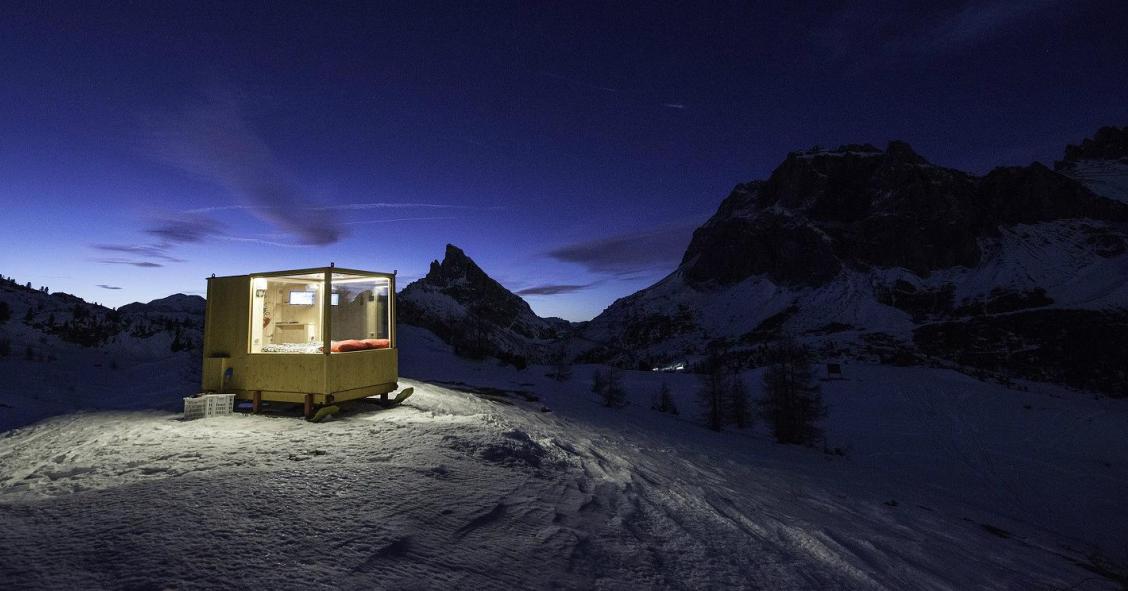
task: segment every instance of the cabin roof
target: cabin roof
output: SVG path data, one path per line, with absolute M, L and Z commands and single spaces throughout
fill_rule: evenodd
M 396 276 L 397 270 L 390 273 L 385 272 L 351 269 L 333 266 L 319 267 L 264 272 L 224 276 L 220 277 L 216 276 L 210 277 L 207 279 L 216 278 L 245 277 L 271 277 L 320 273 L 330 272 L 340 274 L 360 276 L 383 277 L 391 278 Z

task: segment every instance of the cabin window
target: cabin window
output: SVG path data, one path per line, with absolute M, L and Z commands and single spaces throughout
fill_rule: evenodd
M 251 280 L 250 353 L 324 354 L 325 296 L 329 296 L 330 353 L 341 353 L 391 347 L 391 282 L 389 278 L 333 273 L 328 291 L 324 272 L 283 276 L 255 277 Z
M 322 339 L 324 282 L 324 273 L 312 273 L 300 275 L 271 277 L 256 277 L 252 279 L 250 326 L 251 353 L 284 353 L 299 354 L 322 353 Z
M 331 333 L 333 341 L 340 343 L 346 341 L 387 341 L 390 337 L 390 309 L 389 302 L 390 282 L 387 278 L 360 277 L 334 273 L 332 281 Z M 371 343 L 370 348 L 386 348 L 390 343 Z

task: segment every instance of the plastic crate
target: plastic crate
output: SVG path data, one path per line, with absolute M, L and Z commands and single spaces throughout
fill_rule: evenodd
M 217 416 L 232 415 L 235 394 L 206 394 L 201 396 L 184 398 L 184 421 Z

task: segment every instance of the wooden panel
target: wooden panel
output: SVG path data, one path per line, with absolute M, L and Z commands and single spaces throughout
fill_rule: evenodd
M 206 392 L 218 392 L 222 386 L 221 380 L 226 360 L 221 358 L 205 358 L 202 367 L 202 384 L 201 391 Z
M 204 369 L 201 378 L 202 390 L 218 391 L 220 387 L 216 358 L 228 358 L 227 367 L 233 367 L 247 356 L 248 328 L 248 319 L 250 296 L 250 278 L 246 276 L 208 278 L 205 324 L 205 336 L 203 346 Z
M 247 348 L 247 338 L 250 289 L 249 277 L 215 278 L 209 279 L 208 292 L 205 347 L 204 352 L 205 357 L 232 356 L 240 352 L 245 353 Z
M 336 353 L 329 356 L 329 366 L 330 392 L 337 392 L 381 384 L 392 383 L 398 381 L 398 349 L 379 349 L 341 353 Z
M 278 354 L 264 353 L 245 356 L 234 370 L 230 386 L 235 389 L 306 393 L 323 393 L 323 374 L 325 366 L 325 354 Z

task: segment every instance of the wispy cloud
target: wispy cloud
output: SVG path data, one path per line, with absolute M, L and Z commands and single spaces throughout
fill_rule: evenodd
M 100 258 L 98 259 L 92 259 L 96 262 L 104 264 L 110 264 L 129 265 L 142 268 L 155 268 L 162 267 L 165 265 L 150 261 L 142 261 L 120 258 Z
M 678 103 L 663 103 L 662 106 L 665 107 L 675 109 L 683 110 L 687 108 L 686 104 Z
M 681 259 L 697 224 L 679 224 L 664 226 L 650 230 L 614 236 L 577 243 L 549 251 L 546 255 L 557 260 L 581 265 L 592 272 L 620 276 L 627 276 L 675 267 Z
M 148 148 L 162 160 L 185 171 L 213 181 L 245 201 L 246 208 L 261 219 L 292 235 L 302 244 L 325 245 L 337 242 L 343 234 L 343 227 L 326 211 L 310 209 L 308 197 L 277 159 L 265 140 L 258 134 L 246 116 L 242 104 L 231 91 L 213 90 L 206 101 L 175 115 L 159 118 L 151 126 Z
M 347 211 L 393 209 L 440 209 L 463 210 L 500 210 L 507 209 L 503 206 L 484 206 L 453 204 L 422 203 L 380 202 L 368 202 L 364 203 L 355 203 L 299 207 L 298 209 L 305 211 Z M 181 212 L 187 214 L 204 214 L 222 211 L 245 210 L 257 211 L 276 208 L 274 206 L 252 205 L 219 205 L 188 209 Z
M 546 284 L 522 289 L 515 292 L 517 295 L 526 296 L 536 296 L 557 295 L 573 293 L 587 289 L 596 284 L 594 283 L 589 283 L 585 284 Z
M 370 203 L 358 203 L 330 205 L 307 208 L 316 211 L 337 211 L 342 210 L 347 211 L 404 208 L 441 209 L 470 210 L 501 210 L 506 208 L 502 206 L 484 206 L 449 204 L 415 203 L 372 202 Z
M 455 216 L 436 216 L 432 217 L 414 217 L 364 220 L 345 222 L 345 225 L 359 225 L 378 224 L 398 222 L 423 221 L 453 220 L 459 218 Z
M 145 232 L 161 239 L 168 243 L 196 243 L 201 242 L 210 237 L 222 234 L 224 226 L 216 220 L 200 215 L 182 216 L 175 218 L 166 218 L 154 220 Z
M 98 284 L 97 287 L 108 290 L 121 290 L 122 288 L 118 286 L 109 285 L 105 284 Z
M 1055 5 L 1062 4 L 1062 0 L 1027 0 L 1020 2 L 1009 0 L 972 0 L 956 8 L 924 3 L 916 4 L 890 0 L 859 0 L 844 4 L 842 9 L 831 13 L 825 21 L 813 29 L 814 41 L 825 48 L 835 60 L 856 61 L 861 59 L 897 62 L 920 56 L 937 56 L 966 50 L 1031 22 L 1036 15 Z
M 280 239 L 274 240 L 252 237 L 246 237 L 226 235 L 217 236 L 218 239 L 228 241 L 265 245 L 266 246 L 292 248 L 311 248 L 318 245 L 291 242 L 287 242 Z
M 184 262 L 183 260 L 172 256 L 168 254 L 168 244 L 142 245 L 108 244 L 92 244 L 91 248 L 107 252 L 122 253 L 148 258 L 152 258 L 168 262 Z
M 1025 0 L 1018 2 L 1007 0 L 988 0 L 968 3 L 962 9 L 946 18 L 939 21 L 925 35 L 918 38 L 924 48 L 934 51 L 947 51 L 973 45 L 1059 2 L 1061 0 Z

